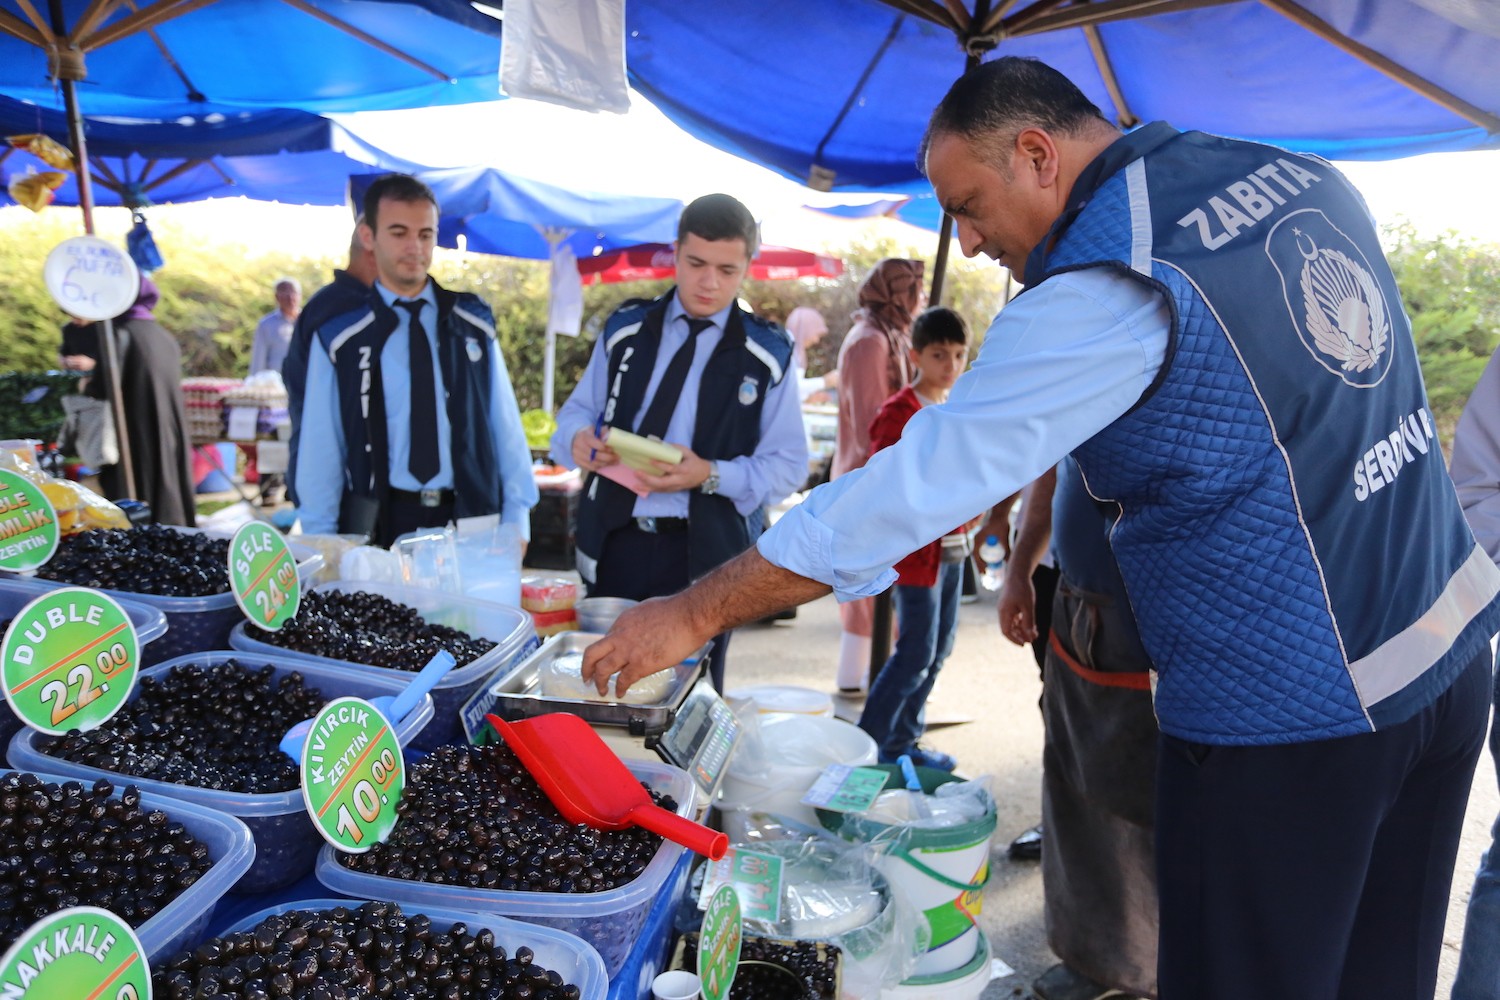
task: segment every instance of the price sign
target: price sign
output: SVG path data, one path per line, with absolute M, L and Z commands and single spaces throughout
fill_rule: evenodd
M 140 941 L 127 923 L 109 911 L 94 907 L 72 907 L 55 913 L 30 926 L 0 958 L 0 996 L 22 1000 L 151 1000 L 151 976 Z
M 54 508 L 41 487 L 22 476 L 8 470 L 0 470 L 0 569 L 17 572 L 31 570 L 45 564 L 56 551 L 60 534 Z
M 136 265 L 124 250 L 97 236 L 79 236 L 62 241 L 48 255 L 43 266 L 44 283 L 53 298 L 65 312 L 86 320 L 97 321 L 117 317 L 130 308 L 140 293 L 140 276 Z
M 301 766 L 302 786 L 305 805 L 321 835 L 338 849 L 350 853 L 363 853 L 387 837 L 397 822 L 396 808 L 404 788 L 405 775 L 401 748 L 390 723 L 370 702 L 347 696 L 329 703 L 318 713 L 304 745 Z
M 0 645 L 0 673 L 9 706 L 26 725 L 57 736 L 74 729 L 86 731 L 103 724 L 124 705 L 135 684 L 141 648 L 132 622 L 118 603 L 105 594 L 85 588 L 64 588 L 35 599 L 17 614 Z
M 732 886 L 724 885 L 715 892 L 706 910 L 701 929 L 698 952 L 698 969 L 703 1000 L 724 1000 L 728 995 L 738 969 L 742 936 L 742 921 L 738 894 Z
M 263 522 L 253 521 L 242 526 L 231 539 L 228 558 L 229 577 L 234 598 L 244 614 L 256 625 L 269 631 L 276 631 L 295 616 L 300 604 L 300 582 L 294 557 L 279 531 Z
M 699 910 L 706 909 L 713 896 L 721 885 L 732 885 L 739 896 L 743 918 L 775 924 L 780 918 L 783 871 L 783 859 L 777 855 L 757 853 L 747 849 L 731 847 L 720 861 L 713 862 L 706 874 L 698 905 Z
M 861 813 L 868 811 L 885 786 L 888 778 L 886 773 L 873 768 L 852 767 L 848 765 L 834 764 L 827 767 L 800 801 L 805 804 L 833 811 Z

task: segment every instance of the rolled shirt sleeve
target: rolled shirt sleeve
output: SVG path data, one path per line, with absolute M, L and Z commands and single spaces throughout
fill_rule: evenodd
M 1163 362 L 1170 339 L 1170 309 L 1164 296 L 1147 285 L 1099 268 L 1055 276 L 1011 302 L 993 322 L 973 367 L 959 379 L 945 404 L 925 407 L 909 421 L 898 443 L 873 455 L 865 466 L 815 490 L 758 540 L 758 550 L 771 563 L 832 587 L 841 601 L 879 594 L 896 580 L 890 567 L 902 557 L 1020 489 L 1131 408 L 1152 383 Z

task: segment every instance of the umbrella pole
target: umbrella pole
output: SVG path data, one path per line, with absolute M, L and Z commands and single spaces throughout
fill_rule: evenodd
M 545 335 L 545 347 L 543 397 L 542 407 L 549 415 L 553 413 L 555 365 L 556 334 L 549 328 Z
M 60 44 L 57 59 L 57 72 L 64 100 L 65 111 L 68 122 L 80 203 L 86 234 L 93 235 L 95 231 L 93 215 L 94 204 L 84 128 L 76 91 L 76 81 L 85 77 L 82 52 Z M 125 492 L 130 499 L 137 496 L 126 417 L 122 395 L 120 373 L 113 321 L 107 318 L 101 326 L 101 344 L 108 374 L 108 390 L 115 427 Z M 49 0 L 49 13 L 54 33 L 61 44 L 68 38 L 61 0 Z

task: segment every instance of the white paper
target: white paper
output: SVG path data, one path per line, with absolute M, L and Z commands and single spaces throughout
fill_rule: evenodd
M 551 258 L 548 332 L 577 338 L 581 329 L 583 306 L 583 296 L 576 256 L 569 246 L 560 242 L 553 250 Z
M 257 423 L 259 411 L 259 407 L 243 407 L 238 406 L 229 408 L 227 427 L 227 437 L 232 440 L 254 440 L 256 436 Z

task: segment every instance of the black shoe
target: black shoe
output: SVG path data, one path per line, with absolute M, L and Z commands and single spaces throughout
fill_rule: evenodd
M 1063 964 L 1058 964 L 1047 970 L 1032 983 L 1032 991 L 1039 1000 L 1105 1000 L 1109 998 L 1123 998 L 1128 995 L 1115 989 L 1098 984 Z
M 1013 860 L 1035 861 L 1040 859 L 1042 851 L 1042 825 L 1038 824 L 1022 833 L 1012 840 L 1008 848 L 1008 856 Z

